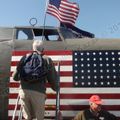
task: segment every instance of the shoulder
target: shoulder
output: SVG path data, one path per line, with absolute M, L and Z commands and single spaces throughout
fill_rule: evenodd
M 25 60 L 27 58 L 31 55 L 32 55 L 32 53 L 28 53 L 24 55 L 23 55 L 20 60 L 21 61 Z
M 45 59 L 47 59 L 51 60 L 51 58 L 46 55 L 43 55 L 44 60 Z
M 53 63 L 52 59 L 49 57 L 45 55 L 43 55 L 43 59 L 47 61 L 48 65 L 49 64 Z
M 79 116 L 79 117 L 84 115 L 85 111 L 86 110 L 82 110 L 78 112 L 77 116 Z
M 81 110 L 83 111 L 79 111 L 76 116 L 75 116 L 73 120 L 85 120 L 85 115 L 84 114 L 85 110 Z
M 34 53 L 26 53 L 28 54 L 24 55 L 24 57 L 28 57 Z
M 117 117 L 113 114 L 107 111 L 103 110 L 102 109 L 102 113 L 106 116 L 111 120 L 117 120 Z

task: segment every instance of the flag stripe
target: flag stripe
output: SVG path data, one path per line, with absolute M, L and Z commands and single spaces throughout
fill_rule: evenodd
M 60 99 L 87 99 L 93 94 L 78 94 L 80 93 L 76 94 L 67 94 L 61 93 L 60 95 Z M 99 95 L 104 99 L 113 99 L 111 100 L 117 99 L 115 100 L 119 99 L 118 100 L 120 99 L 120 94 L 108 94 L 104 93 L 106 94 L 95 93 Z M 9 99 L 16 99 L 18 95 L 19 94 L 15 93 L 17 94 L 13 93 L 9 95 Z M 56 94 L 47 94 L 47 98 L 52 99 L 56 99 Z
M 71 65 L 72 67 L 72 61 L 62 61 L 60 62 L 61 66 L 70 66 Z M 11 66 L 16 66 L 17 63 L 18 65 L 18 61 L 16 62 L 17 61 L 12 61 L 14 62 L 11 62 Z M 55 61 L 54 64 L 56 67 L 58 63 L 58 61 Z
M 68 71 L 64 72 L 65 71 L 61 71 L 60 74 L 60 76 L 72 76 L 73 73 Z M 13 72 L 11 72 L 10 74 L 11 76 Z
M 61 5 L 66 6 L 69 8 L 75 8 L 74 9 L 77 13 L 79 10 L 78 5 L 76 3 L 72 3 L 68 1 L 67 2 L 62 0 L 61 3 Z M 70 10 L 71 10 L 72 9 L 70 9 Z
M 68 99 L 62 99 L 62 97 L 60 101 L 61 105 L 71 105 L 69 106 L 73 105 L 77 105 L 75 106 L 79 105 L 84 106 L 84 105 L 88 105 L 88 99 L 71 99 L 71 101 L 68 101 Z M 111 105 L 115 107 L 113 108 L 116 108 L 116 106 L 120 106 L 120 102 L 119 99 L 115 100 L 117 99 L 113 99 L 107 100 L 109 99 L 103 99 L 104 101 L 103 106 L 109 106 L 109 103 L 111 107 Z M 51 99 L 49 97 L 46 101 L 46 105 L 55 105 L 56 100 L 55 99 Z M 8 102 L 12 105 L 14 105 L 14 103 L 15 99 L 12 99 Z M 113 100 L 115 102 L 113 105 Z
M 71 76 L 61 76 L 61 82 L 72 82 L 73 81 Z M 12 77 L 10 77 L 10 83 L 14 82 L 15 83 L 19 83 L 16 81 L 14 81 Z
M 68 117 L 72 117 L 80 111 L 72 111 L 64 110 L 64 113 L 63 111 L 62 116 Z M 56 116 L 55 115 L 55 111 L 53 110 L 49 111 L 51 110 L 46 110 L 45 115 L 45 116 L 49 117 L 48 118 Z M 117 116 L 119 116 L 120 115 L 120 111 L 114 112 L 116 111 L 109 111 L 112 113 L 116 115 Z M 9 112 L 9 116 L 12 116 L 13 115 L 13 111 L 12 110 Z M 19 114 L 19 111 L 17 111 L 16 116 L 20 115 Z
M 63 71 L 67 72 L 71 72 L 72 70 L 72 66 L 61 66 L 61 68 L 60 68 L 63 73 Z M 11 71 L 15 71 L 16 70 L 16 66 L 12 67 L 11 66 Z M 57 66 L 54 67 L 57 69 Z
M 54 60 L 52 61 L 56 61 L 54 62 L 59 61 L 65 61 L 72 60 L 72 56 L 70 55 L 63 56 L 57 55 L 59 56 L 48 56 Z M 12 61 L 19 61 L 20 60 L 22 56 L 16 56 L 18 57 L 14 56 L 12 57 Z
M 89 105 L 60 105 L 60 108 L 62 111 L 67 110 L 72 111 L 81 110 L 89 108 Z M 110 106 L 105 105 L 101 107 L 103 107 L 104 108 L 105 106 L 105 110 L 119 111 L 120 105 L 108 105 Z M 51 105 L 52 106 L 49 105 L 45 107 L 45 110 L 56 110 L 56 107 Z M 8 109 L 11 110 L 13 110 L 15 107 L 15 105 L 10 105 Z M 19 104 L 17 110 L 21 109 L 20 108 L 20 105 Z M 55 103 L 54 102 L 54 104 L 55 104 Z
M 120 94 L 120 88 L 73 88 L 69 87 L 70 88 L 60 88 L 60 93 L 70 94 L 74 94 L 78 93 L 76 94 L 80 93 L 84 94 L 88 92 L 88 93 L 92 94 L 103 93 L 104 95 L 104 93 L 108 94 L 106 93 L 110 94 L 114 94 L 115 93 Z M 18 93 L 19 89 L 20 88 L 11 88 L 9 89 L 10 93 Z M 47 93 L 51 93 L 54 92 L 50 89 L 52 88 L 47 88 Z M 107 91 L 105 90 L 107 89 Z M 110 90 L 112 89 L 112 91 Z
M 58 55 L 56 56 L 63 55 L 72 55 L 72 51 L 67 50 L 63 51 L 64 50 L 59 50 L 55 51 L 51 50 L 52 51 L 45 51 L 43 52 L 49 56 L 51 56 Z M 22 56 L 26 54 L 32 52 L 30 51 L 26 51 L 28 50 L 24 51 L 14 51 L 12 52 L 12 56 Z
M 61 12 L 58 13 L 55 9 L 51 8 L 51 10 L 49 7 L 49 12 L 48 13 L 58 18 L 59 21 L 66 22 L 70 24 L 74 24 L 75 22 L 75 20 L 70 18 L 71 17 L 67 18 L 69 17 L 65 17 L 65 15 L 59 14 Z

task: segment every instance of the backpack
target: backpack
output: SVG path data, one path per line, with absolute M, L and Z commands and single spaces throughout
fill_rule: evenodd
M 36 53 L 38 52 L 34 52 L 30 54 L 27 54 L 23 62 L 23 64 L 20 71 L 20 76 L 21 80 L 27 81 L 30 82 L 35 82 L 40 80 L 40 78 L 45 77 L 45 76 L 47 73 L 48 72 L 46 64 L 48 62 L 44 60 L 41 54 Z

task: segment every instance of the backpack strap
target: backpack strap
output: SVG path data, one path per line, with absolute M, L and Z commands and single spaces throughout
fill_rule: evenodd
M 40 60 L 38 61 L 43 61 L 39 63 L 41 64 L 39 65 L 42 66 L 44 59 L 43 59 L 41 54 L 38 54 L 38 58 Z
M 37 54 L 40 61 L 40 57 L 38 52 L 36 51 L 32 51 L 34 52 L 28 53 L 25 55 L 24 64 L 25 65 L 27 61 L 28 60 L 29 60 L 33 54 Z
M 32 54 L 33 53 L 27 53 L 25 56 L 23 63 L 24 61 L 24 66 L 25 64 L 28 59 Z

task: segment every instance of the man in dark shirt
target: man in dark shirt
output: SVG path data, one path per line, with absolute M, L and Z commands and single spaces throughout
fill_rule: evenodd
M 97 95 L 92 95 L 89 100 L 89 102 L 90 108 L 79 112 L 75 117 L 73 120 L 117 120 L 116 116 L 115 116 L 112 114 L 106 111 L 101 109 L 101 106 L 103 102 L 99 96 Z
M 47 62 L 46 67 L 49 68 L 49 72 L 43 77 L 41 78 L 37 81 L 32 83 L 22 80 L 20 76 L 19 78 L 20 74 L 21 68 L 23 68 L 23 62 L 22 62 L 26 57 L 28 54 L 22 57 L 16 69 L 16 70 L 13 75 L 13 79 L 16 81 L 19 81 L 20 79 L 20 89 L 19 93 L 21 101 L 21 102 L 23 109 L 23 116 L 25 119 L 26 120 L 33 120 L 31 119 L 36 118 L 38 120 L 43 120 L 44 118 L 45 105 L 46 95 L 46 82 L 50 83 L 51 87 L 54 91 L 57 91 L 58 86 L 57 85 L 57 73 L 54 66 L 53 61 L 48 57 L 43 54 L 43 41 L 34 41 L 33 44 L 33 52 L 37 52 L 38 54 L 43 56 L 43 60 Z

